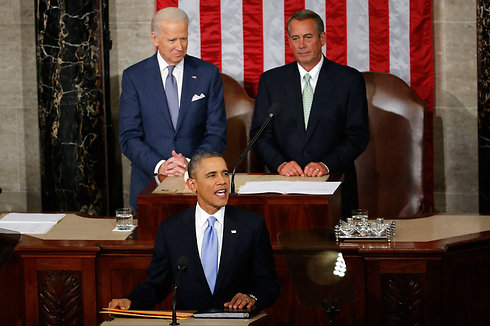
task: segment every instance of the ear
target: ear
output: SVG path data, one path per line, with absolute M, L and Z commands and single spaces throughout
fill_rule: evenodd
M 195 180 L 191 178 L 188 178 L 186 182 L 188 187 L 191 191 L 195 193 L 197 192 L 197 188 Z
M 324 32 L 323 31 L 320 35 L 321 43 L 323 47 L 326 43 L 326 33 Z
M 156 48 L 157 46 L 158 48 L 158 39 L 157 35 L 153 32 L 151 33 L 152 37 L 152 40 Z

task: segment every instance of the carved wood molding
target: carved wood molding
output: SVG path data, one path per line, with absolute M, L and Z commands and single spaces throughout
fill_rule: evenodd
M 39 304 L 39 325 L 83 325 L 83 304 L 82 299 L 81 272 L 75 271 L 38 271 L 38 278 Z
M 423 325 L 424 317 L 423 311 L 424 303 L 424 299 L 423 284 L 421 280 L 422 275 L 416 274 L 387 274 L 382 277 L 381 285 L 382 293 L 382 315 L 383 325 Z

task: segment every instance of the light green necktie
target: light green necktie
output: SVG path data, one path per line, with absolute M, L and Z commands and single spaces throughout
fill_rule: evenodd
M 303 78 L 305 79 L 305 85 L 303 91 L 302 97 L 303 105 L 304 120 L 305 126 L 305 131 L 307 128 L 308 122 L 310 114 L 312 102 L 313 100 L 313 91 L 312 87 L 310 83 L 311 76 L 307 73 L 306 73 Z

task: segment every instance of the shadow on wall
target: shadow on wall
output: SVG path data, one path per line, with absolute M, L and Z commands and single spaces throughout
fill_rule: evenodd
M 478 164 L 477 125 L 476 108 L 474 113 L 448 90 L 443 90 L 441 94 L 437 94 L 436 98 L 440 99 L 434 110 L 434 179 L 435 207 L 437 211 L 451 213 L 478 213 Z
M 434 202 L 435 210 L 442 213 L 446 212 L 446 198 L 445 194 L 446 190 L 446 186 L 445 179 L 446 181 L 445 168 L 444 141 L 444 136 L 443 121 L 441 117 L 436 115 L 434 111 L 433 124 L 433 137 L 434 165 Z

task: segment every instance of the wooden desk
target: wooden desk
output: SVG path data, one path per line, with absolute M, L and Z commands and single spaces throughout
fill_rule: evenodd
M 185 326 L 252 326 L 267 325 L 268 316 L 264 313 L 261 313 L 254 317 L 249 319 L 201 319 L 191 318 L 183 320 L 179 320 L 180 325 Z M 171 320 L 163 319 L 135 318 L 129 318 L 117 317 L 110 322 L 103 322 L 101 326 L 157 326 L 168 325 Z
M 333 195 L 293 195 L 273 194 L 239 195 L 230 196 L 228 204 L 255 212 L 264 217 L 271 236 L 271 244 L 278 247 L 277 236 L 281 231 L 333 226 L 337 223 L 340 217 L 340 186 Z M 195 194 L 183 191 L 163 193 L 154 193 L 158 185 L 154 180 L 138 195 L 138 239 L 154 241 L 160 222 L 196 204 Z M 329 181 L 339 181 L 341 177 L 333 176 Z
M 339 325 L 394 325 L 399 324 L 450 325 L 486 325 L 490 319 L 488 308 L 490 303 L 490 216 L 467 216 L 439 215 L 433 217 L 411 220 L 400 220 L 397 235 L 392 243 L 376 242 L 347 242 L 339 244 L 355 287 L 357 299 L 355 303 L 342 305 L 338 321 Z M 96 312 L 107 305 L 111 298 L 124 296 L 146 277 L 146 270 L 152 256 L 153 245 L 151 241 L 124 240 L 119 241 L 99 240 L 42 240 L 27 236 L 23 236 L 8 264 L 0 273 L 0 307 L 9 313 L 0 314 L 0 325 L 41 325 L 63 320 L 65 324 L 92 325 L 102 322 L 102 316 Z M 296 300 L 294 290 L 288 280 L 286 265 L 279 248 L 275 248 L 275 258 L 282 287 L 279 299 L 266 313 L 271 316 L 271 325 L 327 325 L 328 321 L 322 309 L 301 307 Z M 171 307 L 169 299 L 155 308 L 165 310 Z

